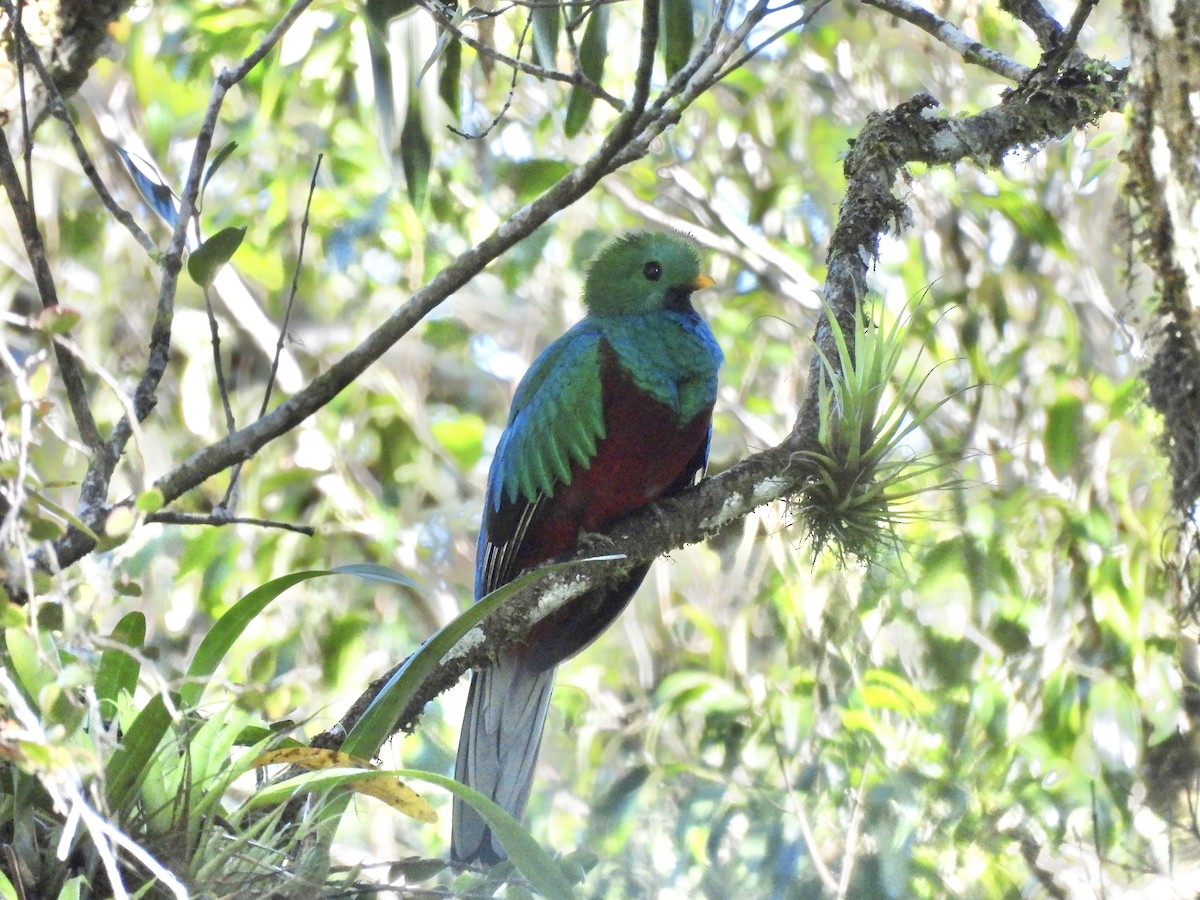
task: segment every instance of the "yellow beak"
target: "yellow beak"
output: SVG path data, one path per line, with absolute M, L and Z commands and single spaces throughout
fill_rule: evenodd
M 701 274 L 688 286 L 693 290 L 700 290 L 714 286 L 715 282 L 708 274 Z

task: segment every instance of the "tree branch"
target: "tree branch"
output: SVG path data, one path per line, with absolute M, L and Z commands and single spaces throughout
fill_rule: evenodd
M 877 257 L 880 235 L 908 224 L 908 210 L 891 189 L 908 162 L 946 165 L 967 161 L 996 166 L 1017 147 L 1033 147 L 1084 126 L 1122 103 L 1121 84 L 1102 75 L 1086 77 L 1071 69 L 1049 84 L 1028 84 L 1008 93 L 999 105 L 970 117 L 932 118 L 927 114 L 938 104 L 923 94 L 867 121 L 846 158 L 847 190 L 829 250 L 825 300 L 841 324 L 847 341 L 852 340 L 854 307 L 867 290 L 866 271 Z M 634 566 L 691 543 L 701 542 L 760 506 L 798 494 L 810 472 L 805 452 L 817 448 L 819 355 L 814 355 L 805 402 L 792 432 L 780 445 L 752 456 L 679 496 L 653 503 L 614 525 L 559 561 L 579 561 L 601 553 L 623 554 L 625 559 L 603 566 L 583 565 L 553 572 L 514 594 L 507 603 L 454 648 L 427 679 L 396 723 L 396 730 L 411 730 L 428 702 L 453 685 L 468 669 L 489 663 L 505 646 L 524 639 L 534 625 L 582 594 L 618 578 Z M 372 684 L 334 728 L 314 740 L 315 746 L 336 747 L 399 666 Z M 822 317 L 814 339 L 828 360 L 839 359 L 827 320 Z
M 56 3 L 25 4 L 40 18 L 38 34 L 47 36 L 39 54 L 50 62 L 48 69 L 49 81 L 39 81 L 38 85 L 53 84 L 60 95 L 70 95 L 81 85 L 108 42 L 107 27 L 123 14 L 133 0 L 60 0 Z M 30 132 L 35 131 L 47 114 L 51 93 L 36 86 L 28 97 L 29 121 Z M 16 120 L 12 114 L 23 101 L 18 93 L 20 78 L 15 76 L 10 80 L 14 88 L 0 97 L 0 127 L 6 130 Z M 0 59 L 0 65 L 14 65 L 16 45 L 6 43 L 7 51 Z M 9 31 L 16 14 L 11 1 L 4 6 L 8 22 L 0 30 L 0 34 Z M 31 54 L 22 52 L 27 61 Z
M 35 282 L 43 307 L 47 309 L 58 305 L 57 291 L 46 255 L 44 243 L 31 205 L 22 187 L 19 175 L 5 134 L 0 130 L 0 182 L 4 187 L 12 207 L 33 272 Z M 85 445 L 94 453 L 101 448 L 103 441 L 90 408 L 81 371 L 74 357 L 56 345 L 54 351 L 76 426 Z
M 1029 67 L 1009 59 L 997 51 L 969 37 L 956 26 L 924 8 L 905 0 L 863 0 L 864 3 L 890 13 L 920 28 L 961 56 L 969 63 L 980 66 L 1014 82 L 1020 82 L 1032 72 Z
M 580 564 L 551 572 L 512 595 L 508 602 L 451 650 L 425 682 L 397 722 L 394 730 L 412 730 L 427 703 L 456 683 L 467 670 L 490 663 L 503 648 L 527 637 L 530 629 L 584 593 L 621 578 L 631 568 L 686 545 L 702 542 L 761 506 L 797 492 L 809 471 L 793 435 L 777 446 L 754 455 L 680 495 L 648 505 L 599 534 L 587 536 L 577 550 L 554 561 Z M 313 746 L 337 746 L 402 663 L 373 683 L 332 730 L 314 740 Z M 620 554 L 626 558 L 603 565 L 582 562 L 599 554 Z
M 259 518 L 231 516 L 215 513 L 210 515 L 168 511 L 161 511 L 147 515 L 145 521 L 151 523 L 178 525 L 200 525 L 214 527 L 236 524 L 284 530 L 302 534 L 311 537 L 315 535 L 315 527 Z
M 163 272 L 151 334 L 149 359 L 135 391 L 133 403 L 137 421 L 144 421 L 156 403 L 156 392 L 169 360 L 174 300 L 181 269 L 188 225 L 191 220 L 200 188 L 201 177 L 224 98 L 229 89 L 238 83 L 265 57 L 312 0 L 297 0 L 254 51 L 232 69 L 224 69 L 217 77 L 196 143 L 187 180 L 180 202 L 178 220 L 163 262 Z M 117 423 L 107 442 L 93 453 L 80 492 L 80 518 L 94 530 L 108 514 L 104 504 L 116 465 L 133 431 L 132 420 L 126 415 Z M 61 565 L 67 565 L 91 550 L 93 543 L 83 532 L 71 528 L 65 536 L 83 542 L 64 555 L 59 547 L 53 548 Z
M 63 97 L 43 61 L 37 47 L 22 27 L 20 34 L 27 58 L 37 73 L 47 93 L 47 107 L 49 114 L 62 123 L 85 175 L 107 209 L 119 223 L 125 227 L 144 250 L 152 254 L 156 249 L 152 240 L 140 227 L 129 212 L 122 208 L 111 195 L 95 167 L 68 112 Z M 11 0 L 0 0 L 0 7 L 10 19 L 15 19 L 15 9 Z
M 722 0 L 711 31 L 683 70 L 692 73 L 691 80 L 674 79 L 649 108 L 639 110 L 645 99 L 623 112 L 598 149 L 586 160 L 540 196 L 514 212 L 484 240 L 461 255 L 408 300 L 353 350 L 266 416 L 188 457 L 154 483 L 168 503 L 212 476 L 254 455 L 263 445 L 284 434 L 325 405 L 435 308 L 489 264 L 557 213 L 587 194 L 603 177 L 646 154 L 652 142 L 669 126 L 678 122 L 686 108 L 707 89 L 768 7 L 763 0 L 722 43 L 724 17 L 732 6 L 732 0 Z M 165 350 L 169 345 L 170 309 L 166 266 L 159 310 L 152 346 L 163 348 L 139 385 L 134 407 L 145 417 L 136 399 L 153 404 L 153 388 L 165 367 Z M 86 500 L 104 494 L 91 485 L 102 480 L 105 490 L 113 469 L 97 466 L 85 476 L 81 517 L 88 526 L 98 526 L 114 507 L 132 507 L 134 497 L 128 497 L 111 507 Z M 180 221 L 191 211 L 202 157 L 211 139 L 211 127 L 224 89 L 217 88 L 206 119 L 196 156 L 181 203 Z M 92 538 L 77 529 L 71 529 L 51 547 L 61 566 L 75 562 L 94 548 Z M 637 83 L 647 93 L 653 54 L 641 58 Z M 124 419 L 107 446 L 117 449 Z M 38 554 L 34 563 L 44 567 L 47 557 Z M 172 276 L 179 275 L 177 257 Z M 637 88 L 633 100 L 640 100 Z
M 1124 101 L 1123 80 L 1097 71 L 1068 68 L 1056 77 L 1026 80 L 1017 89 L 1007 92 L 1000 104 L 970 117 L 935 118 L 931 112 L 939 105 L 933 97 L 922 93 L 886 113 L 870 117 L 843 163 L 848 184 L 827 256 L 826 304 L 836 317 L 848 342 L 853 340 L 855 308 L 867 291 L 867 273 L 878 254 L 880 236 L 888 230 L 900 230 L 910 221 L 907 207 L 895 195 L 891 187 L 909 162 L 942 165 L 968 161 L 984 166 L 998 166 L 1006 155 L 1021 147 L 1031 149 L 1092 123 L 1103 113 L 1117 110 Z M 818 353 L 810 366 L 808 391 L 796 426 L 802 446 L 814 446 L 819 422 L 818 392 L 823 365 Z M 815 344 L 836 369 L 840 358 L 824 313 L 816 329 Z
M 436 0 L 418 0 L 419 5 L 444 29 L 455 38 L 481 55 L 509 67 L 514 70 L 541 79 L 559 82 L 579 87 L 619 111 L 624 108 L 624 104 L 589 78 L 580 74 L 575 75 L 537 65 L 499 52 L 493 47 L 484 44 L 465 33 L 452 19 L 446 7 Z

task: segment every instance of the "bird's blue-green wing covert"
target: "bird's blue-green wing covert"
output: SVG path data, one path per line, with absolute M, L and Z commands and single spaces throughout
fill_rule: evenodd
M 597 442 L 605 436 L 601 378 L 601 335 L 585 321 L 580 323 L 550 345 L 537 358 L 516 392 L 504 434 L 497 448 L 488 494 L 490 510 L 498 510 L 502 503 L 533 502 L 553 495 L 558 487 L 570 484 L 572 464 L 585 465 L 595 455 Z

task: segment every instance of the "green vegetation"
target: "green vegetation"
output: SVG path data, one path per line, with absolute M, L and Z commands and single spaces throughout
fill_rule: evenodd
M 436 635 L 467 630 L 483 479 L 517 379 L 538 350 L 578 319 L 585 262 L 608 235 L 644 226 L 692 232 L 718 288 L 696 296 L 725 353 L 709 474 L 785 439 L 803 409 L 829 245 L 848 183 L 841 162 L 870 117 L 928 90 L 951 117 L 993 108 L 1012 83 L 963 59 L 915 27 L 862 4 L 830 5 L 707 89 L 647 148 L 436 304 L 345 389 L 245 460 L 179 495 L 160 477 L 261 415 L 326 374 L 426 284 L 598 150 L 635 91 L 640 5 L 446 11 L 473 43 L 440 37 L 431 13 L 410 4 L 315 2 L 224 100 L 197 217 L 205 246 L 190 256 L 175 299 L 170 350 L 155 406 L 125 447 L 101 519 L 78 503 L 90 456 L 69 408 L 52 341 L 65 336 L 81 364 L 94 417 L 105 437 L 122 417 L 147 360 L 170 230 L 215 77 L 257 47 L 287 4 L 174 0 L 137 6 L 112 27 L 116 57 L 99 61 L 71 113 L 102 178 L 158 249 L 149 255 L 96 198 L 57 120 L 37 130 L 33 193 L 61 308 L 42 312 L 18 229 L 1 228 L 0 570 L 29 601 L 0 603 L 0 897 L 332 896 L 369 884 L 463 896 L 706 897 L 1085 896 L 1121 888 L 1194 890 L 1197 835 L 1184 799 L 1194 776 L 1170 555 L 1177 536 L 1169 479 L 1139 375 L 1151 283 L 1134 265 L 1119 202 L 1126 122 L 1110 113 L 1058 140 L 943 166 L 910 163 L 893 187 L 898 203 L 858 310 L 819 351 L 821 440 L 795 457 L 812 473 L 806 488 L 657 563 L 624 619 L 560 672 L 525 830 L 505 821 L 513 861 L 490 873 L 455 872 L 444 863 L 462 687 L 429 704 L 410 736 L 386 738 L 437 652 L 414 656 L 343 750 L 375 761 L 438 811 L 436 826 L 367 795 L 353 762 L 305 774 L 254 765 L 265 751 L 299 747 L 333 726 L 366 688 Z M 709 31 L 709 7 L 666 0 L 650 104 Z M 1029 67 L 1040 50 L 1016 20 L 987 4 L 956 24 Z M 1079 39 L 1086 54 L 1110 61 L 1129 52 L 1114 10 L 1097 9 Z M 571 73 L 573 47 L 596 90 L 513 70 L 486 50 Z M 70 532 L 92 533 L 99 547 L 62 567 L 45 554 Z M 744 52 L 800 15 L 785 6 L 734 46 Z M 313 527 L 314 535 L 249 524 L 185 524 L 215 514 Z M 370 68 L 390 51 L 390 97 Z M 317 791 L 307 811 L 287 801 L 299 784 Z M 219 329 L 222 397 L 209 322 Z M 114 145 L 149 173 L 134 177 Z

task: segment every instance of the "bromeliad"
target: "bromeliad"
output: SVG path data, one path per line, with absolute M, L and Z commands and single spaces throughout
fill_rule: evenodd
M 518 387 L 489 474 L 476 566 L 476 599 L 575 546 L 581 532 L 598 530 L 656 498 L 675 494 L 699 480 L 707 461 L 721 352 L 707 325 L 692 306 L 691 294 L 714 283 L 700 272 L 697 252 L 690 240 L 674 233 L 640 232 L 617 238 L 602 249 L 587 272 L 584 297 L 587 316 L 539 355 Z M 520 818 L 528 798 L 557 665 L 595 640 L 624 609 L 649 569 L 646 564 L 633 569 L 622 583 L 586 594 L 535 628 L 526 641 L 505 650 L 494 665 L 473 674 L 458 751 L 456 777 Z M 505 858 L 503 849 L 471 806 L 455 800 L 451 857 L 460 862 L 493 864 Z

